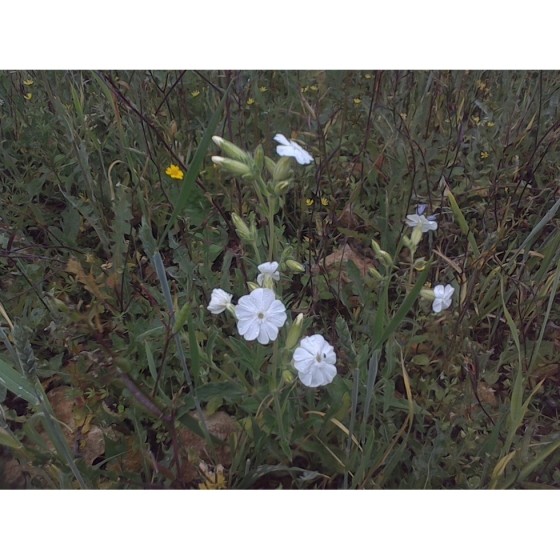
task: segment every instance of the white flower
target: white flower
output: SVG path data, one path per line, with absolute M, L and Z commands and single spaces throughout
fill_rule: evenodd
M 424 215 L 412 214 L 406 216 L 406 223 L 409 227 L 414 228 L 420 224 L 422 233 L 425 233 L 431 230 L 435 231 L 437 229 L 438 225 L 434 216 L 431 216 L 427 218 Z
M 294 361 L 294 365 L 298 373 L 299 378 L 303 384 L 309 387 L 316 387 L 329 384 L 337 374 L 337 370 L 335 365 L 336 359 L 336 355 L 332 346 L 320 335 L 312 335 L 301 340 L 299 346 L 295 351 L 293 357 Z
M 293 140 L 287 140 L 285 136 L 277 133 L 273 139 L 282 145 L 276 147 L 279 156 L 294 157 L 299 164 L 306 165 L 313 161 L 313 157 Z
M 239 332 L 245 339 L 249 341 L 257 339 L 262 344 L 268 344 L 268 342 L 276 340 L 279 328 L 283 326 L 287 319 L 285 307 L 282 302 L 276 299 L 273 291 L 266 288 L 257 288 L 248 295 L 241 297 L 238 303 L 235 307 L 235 313 L 238 320 L 237 328 Z
M 449 308 L 452 302 L 452 296 L 454 292 L 454 288 L 450 285 L 442 286 L 444 285 L 436 285 L 433 290 L 435 298 L 432 304 L 433 312 L 438 313 L 445 309 Z
M 264 287 L 272 288 L 273 284 L 273 281 L 277 281 L 280 279 L 280 275 L 278 271 L 278 262 L 274 261 L 272 262 L 266 262 L 258 266 L 258 269 L 260 273 L 257 278 L 258 285 L 262 287 L 264 283 Z
M 219 314 L 226 310 L 231 303 L 232 295 L 228 293 L 221 289 L 213 289 L 210 303 L 206 308 L 213 314 Z

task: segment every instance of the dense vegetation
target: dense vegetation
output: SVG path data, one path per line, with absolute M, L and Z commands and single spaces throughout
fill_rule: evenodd
M 0 338 L 0 487 L 11 488 L 540 488 L 560 485 L 560 362 L 559 258 L 560 74 L 556 72 L 406 71 L 275 72 L 271 71 L 217 72 L 21 72 L 0 72 Z M 232 313 L 214 314 L 207 309 L 216 288 L 233 295 L 234 304 L 256 287 L 259 264 L 278 261 L 280 280 L 270 281 L 288 316 L 276 339 L 265 345 L 241 336 Z M 319 334 L 335 349 L 337 374 L 331 383 L 313 389 L 303 384 L 291 358 L 301 336 Z M 278 156 L 274 135 L 296 140 L 314 159 L 309 166 Z M 454 287 L 450 308 L 434 313 L 432 289 L 438 285 Z M 424 232 L 406 225 L 422 204 L 438 229 Z M 213 134 L 234 143 L 219 148 Z M 237 166 L 211 156 L 233 157 Z

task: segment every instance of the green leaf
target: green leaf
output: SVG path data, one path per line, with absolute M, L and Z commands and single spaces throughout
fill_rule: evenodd
M 10 391 L 21 398 L 33 405 L 39 405 L 39 400 L 33 386 L 25 377 L 0 358 L 0 383 Z

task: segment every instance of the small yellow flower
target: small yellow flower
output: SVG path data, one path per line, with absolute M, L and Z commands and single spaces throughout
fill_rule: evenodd
M 24 99 L 29 100 L 32 98 L 32 93 L 26 93 L 28 94 L 24 95 Z
M 481 159 L 485 159 L 489 157 L 489 153 L 486 151 L 481 152 L 481 156 L 480 154 Z
M 307 86 L 301 88 L 301 92 L 304 93 L 308 91 L 309 87 Z
M 407 113 L 403 112 L 404 113 L 400 113 L 400 118 L 401 116 L 402 120 L 406 120 L 407 116 Z
M 477 83 L 478 89 L 483 90 L 486 88 L 486 84 L 481 80 L 478 80 Z
M 267 92 L 267 88 L 263 86 L 259 88 L 259 89 L 261 93 L 265 93 Z
M 475 117 L 473 117 L 473 121 L 478 125 L 480 120 L 481 119 L 477 116 Z
M 247 105 L 251 105 L 255 103 L 254 99 L 253 98 L 249 98 L 247 102 Z
M 29 79 L 25 80 L 23 82 L 24 85 L 29 86 L 33 85 L 33 80 Z
M 321 203 L 323 206 L 327 206 L 329 205 L 329 201 L 327 197 L 322 197 L 321 199 Z
M 315 85 L 311 85 L 313 86 L 310 86 L 310 89 L 313 91 L 317 91 L 318 89 L 319 88 Z
M 313 199 L 309 198 L 307 199 L 306 200 L 306 205 L 309 207 L 313 205 L 314 203 Z
M 369 74 L 365 74 L 365 76 L 363 76 L 367 79 L 370 79 L 371 77 L 371 75 Z
M 494 127 L 495 123 L 493 122 L 489 122 L 488 121 L 487 126 L 490 128 Z
M 183 171 L 176 165 L 170 165 L 165 171 L 167 175 L 174 179 L 182 180 L 184 176 L 184 175 Z
M 361 99 L 359 98 L 354 98 L 354 100 L 353 100 L 355 105 L 359 105 L 361 103 Z
M 200 95 L 200 91 L 198 90 L 193 90 L 195 91 L 191 92 L 191 96 L 194 98 Z

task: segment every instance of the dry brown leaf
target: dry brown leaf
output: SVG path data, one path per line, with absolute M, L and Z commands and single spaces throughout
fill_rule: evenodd
M 356 252 L 347 243 L 344 246 L 326 257 L 324 261 L 319 264 L 322 266 L 314 265 L 311 269 L 311 273 L 318 273 L 324 270 L 329 273 L 335 271 L 339 271 L 341 264 L 348 261 L 352 261 L 364 278 L 368 273 L 368 269 L 375 266 L 372 259 L 361 255 Z M 340 277 L 343 282 L 348 283 L 349 281 L 348 275 L 343 268 L 340 272 Z
M 68 261 L 66 271 L 72 274 L 75 274 L 78 281 L 84 285 L 86 289 L 92 293 L 102 302 L 107 300 L 109 297 L 101 292 L 95 280 L 91 274 L 89 275 L 85 273 L 79 260 L 73 256 L 71 256 Z

